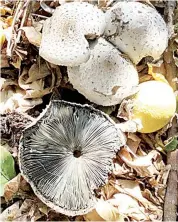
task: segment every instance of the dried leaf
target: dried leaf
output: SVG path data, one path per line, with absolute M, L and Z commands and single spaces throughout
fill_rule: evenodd
M 130 120 L 131 115 L 132 117 L 133 103 L 133 99 L 125 99 L 127 100 L 123 100 L 118 110 L 118 112 L 117 117 L 126 120 L 126 122 L 117 124 L 118 128 L 119 128 L 124 132 L 129 132 L 133 133 L 142 128 L 141 120 L 140 119 Z
M 4 32 L 4 31 L 1 27 L 0 30 L 0 50 L 2 48 L 6 38 Z
M 6 49 L 5 48 L 1 50 L 0 58 L 1 64 L 1 69 L 4 68 L 8 68 L 9 66 L 8 57 L 7 59 L 6 52 L 5 53 Z
M 141 83 L 152 80 L 154 78 L 150 75 L 146 74 L 142 76 L 139 78 L 139 83 Z
M 32 99 L 26 99 L 24 98 L 25 94 L 25 91 L 17 87 L 15 90 L 15 91 L 10 88 L 11 89 L 3 90 L 1 93 L 0 111 L 0 114 L 3 114 L 14 111 L 15 110 L 21 112 L 25 112 L 30 109 L 31 109 L 37 105 L 38 105 L 42 103 L 42 99 L 40 98 L 35 99 L 31 100 Z
M 84 221 L 84 217 L 82 216 L 76 216 L 75 221 Z
M 169 84 L 164 75 L 166 73 L 165 68 L 163 62 L 161 67 L 154 67 L 150 64 L 148 64 L 148 69 L 149 67 L 148 71 L 149 75 L 151 75 L 154 79 L 154 80 L 163 82 Z
M 36 81 L 45 77 L 51 74 L 44 60 L 39 58 L 38 62 L 33 64 L 31 67 L 28 72 L 28 77 L 25 82 L 25 84 L 26 84 Z
M 160 205 L 161 204 L 159 200 L 159 199 L 154 196 L 153 195 L 150 190 L 146 189 L 143 191 L 142 192 L 143 197 L 144 197 L 148 200 L 152 202 L 157 205 Z
M 34 45 L 38 47 L 40 46 L 41 42 L 41 33 L 36 30 L 33 26 L 29 27 L 25 27 L 21 28 L 25 33 L 26 37 L 27 37 L 29 42 Z
M 19 174 L 7 183 L 5 184 L 4 189 L 4 196 L 6 201 L 9 201 L 13 199 L 17 194 L 19 189 L 20 183 L 20 178 L 21 178 L 20 174 Z
M 90 212 L 88 214 L 84 215 L 85 220 L 88 221 L 124 221 L 123 217 L 120 215 L 119 214 L 117 209 L 112 206 L 109 202 L 101 200 L 98 200 L 97 205 L 96 203 L 96 208 Z
M 102 189 L 102 191 L 101 191 L 103 195 L 104 199 L 108 200 L 109 199 L 113 197 L 113 195 L 117 193 L 117 189 L 115 188 L 113 188 L 115 187 L 109 184 L 106 184 Z
M 19 78 L 18 82 L 20 87 L 26 91 L 24 98 L 27 99 L 36 98 L 40 98 L 47 94 L 49 94 L 52 90 L 55 84 L 55 78 L 53 74 L 51 74 L 47 68 L 45 63 L 42 64 L 42 70 L 39 65 L 32 65 L 31 69 L 29 70 L 28 71 L 25 67 Z M 49 74 L 51 78 L 51 82 L 49 87 L 46 87 L 45 84 L 45 77 L 49 76 Z M 40 73 L 39 75 L 37 74 Z
M 139 207 L 138 201 L 137 201 L 128 195 L 120 193 L 118 193 L 114 195 L 113 199 L 110 199 L 109 202 L 113 205 L 118 208 L 119 214 L 122 215 L 127 218 L 128 217 L 130 217 L 133 221 L 133 219 L 139 221 L 143 220 L 147 220 L 150 218 L 146 215 L 144 207 L 140 206 Z
M 122 157 L 120 158 L 124 160 L 122 161 L 126 161 L 123 159 L 126 159 L 128 161 L 132 161 L 132 157 L 130 153 L 126 148 L 122 148 L 119 152 L 119 156 Z
M 133 133 L 142 128 L 141 120 L 137 119 L 135 120 L 129 120 L 123 123 L 121 123 L 117 124 L 117 127 L 123 132 L 129 132 Z
M 8 16 L 5 21 L 6 25 L 4 28 L 7 28 L 11 26 L 13 22 L 13 18 L 14 20 L 13 16 Z
M 12 9 L 8 7 L 3 5 L 4 6 L 0 6 L 0 12 L 1 16 L 7 15 L 5 14 L 7 13 L 12 14 Z
M 151 177 L 155 174 L 157 174 L 159 173 L 156 169 L 153 164 L 153 160 L 157 158 L 158 152 L 154 150 L 149 153 L 148 155 L 144 156 L 134 156 L 132 160 L 131 161 L 131 157 L 128 158 L 129 153 L 125 150 L 124 152 L 122 151 L 119 152 L 119 154 L 122 159 L 127 165 L 135 170 L 140 177 Z
M 128 147 L 132 150 L 132 152 L 136 153 L 138 148 L 141 141 L 141 140 L 136 134 L 132 133 L 128 133 L 127 143 Z
M 18 85 L 16 81 L 14 80 L 2 78 L 0 78 L 0 89 L 1 91 L 6 89 L 6 87 L 13 86 L 17 86 Z
M 22 59 L 18 56 L 17 55 L 15 59 L 12 59 L 14 60 L 9 63 L 12 64 L 15 68 L 20 69 L 21 67 L 22 60 L 20 60 Z
M 130 172 L 130 170 L 124 166 L 126 165 L 124 164 L 121 165 L 119 162 L 114 162 L 113 165 L 112 169 L 112 173 L 116 176 L 120 176 Z
M 19 205 L 20 205 L 20 201 L 15 202 L 13 205 L 12 205 L 4 210 L 0 215 L 0 221 L 14 221 L 12 220 L 18 221 L 16 220 L 15 219 L 20 216 Z
M 32 220 L 30 221 L 36 221 L 45 215 L 44 214 L 44 213 L 39 210 L 39 207 L 40 205 L 46 208 L 46 212 L 47 210 L 47 206 L 42 203 L 39 199 L 35 198 L 33 199 L 25 199 L 25 200 L 22 204 L 20 208 L 20 210 L 21 214 L 25 214 L 29 216 L 28 217 Z
M 152 211 L 155 211 L 156 213 L 157 209 L 156 206 L 155 206 L 145 198 L 142 195 L 140 187 L 138 182 L 129 180 L 119 180 L 121 179 L 114 181 L 116 182 L 110 181 L 110 183 L 120 192 L 126 194 L 134 198 L 139 201 L 139 202 L 143 204 L 144 207 Z

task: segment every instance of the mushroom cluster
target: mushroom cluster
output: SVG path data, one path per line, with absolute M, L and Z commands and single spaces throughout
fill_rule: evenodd
M 19 163 L 22 174 L 30 184 L 38 197 L 51 208 L 64 214 L 72 216 L 84 214 L 92 210 L 95 206 L 96 202 L 96 198 L 94 194 L 94 190 L 105 184 L 107 180 L 111 165 L 116 153 L 125 142 L 125 138 L 123 134 L 112 120 L 107 115 L 100 111 L 95 109 L 88 105 L 80 105 L 62 101 L 57 101 L 53 100 L 50 104 L 44 111 L 40 118 L 24 131 L 21 140 L 19 150 Z
M 142 3 L 136 2 L 119 2 L 105 12 L 93 5 L 85 2 L 74 2 L 64 4 L 56 8 L 52 16 L 45 21 L 43 29 L 42 40 L 39 53 L 46 60 L 57 65 L 63 65 L 67 66 L 69 80 L 75 89 L 85 96 L 90 101 L 103 106 L 109 106 L 121 103 L 123 99 L 135 93 L 138 89 L 139 78 L 135 66 L 144 56 L 150 56 L 157 60 L 161 55 L 167 46 L 168 38 L 168 32 L 164 20 L 155 9 Z M 125 138 L 119 127 L 106 114 L 87 105 L 82 105 L 61 101 L 51 101 L 50 105 L 46 108 L 38 120 L 25 130 L 21 139 L 19 151 L 19 163 L 22 174 L 31 185 L 37 196 L 45 203 L 56 211 L 72 216 L 85 214 L 93 209 L 96 205 L 95 190 L 106 183 L 112 160 L 121 146 L 125 144 Z
M 67 3 L 57 7 L 52 16 L 45 21 L 40 49 L 40 55 L 50 62 L 59 65 L 64 65 L 68 67 L 68 71 L 69 79 L 74 88 L 86 97 L 90 101 L 100 105 L 107 106 L 118 104 L 125 98 L 135 93 L 137 89 L 138 81 L 138 74 L 134 66 L 143 58 L 149 56 L 156 60 L 159 58 L 166 48 L 168 43 L 168 31 L 165 23 L 162 17 L 154 8 L 149 5 L 133 1 L 135 2 L 119 2 L 104 12 L 92 4 L 84 2 L 77 2 Z

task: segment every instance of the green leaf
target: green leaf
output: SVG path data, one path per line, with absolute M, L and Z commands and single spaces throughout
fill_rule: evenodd
M 14 167 L 14 161 L 12 156 L 8 150 L 7 151 L 6 145 L 0 145 L 0 176 L 0 196 L 3 196 L 4 192 L 4 185 L 10 180 L 16 176 L 15 168 Z
M 178 146 L 178 142 L 177 137 L 172 137 L 169 142 L 165 145 L 165 149 L 164 150 L 168 152 L 170 152 L 176 150 Z

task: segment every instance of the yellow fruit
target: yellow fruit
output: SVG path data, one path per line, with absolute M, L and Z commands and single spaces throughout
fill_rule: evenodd
M 148 82 L 141 83 L 139 86 L 139 91 L 133 98 L 133 108 L 132 119 L 137 119 L 141 120 L 141 121 L 143 128 L 139 130 L 139 132 L 144 133 L 149 133 L 154 132 L 160 129 L 166 125 L 174 114 L 176 109 L 176 98 L 172 89 L 168 84 L 163 82 L 157 81 L 146 81 Z

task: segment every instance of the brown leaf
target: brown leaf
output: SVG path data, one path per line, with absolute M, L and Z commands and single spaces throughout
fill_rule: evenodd
M 158 198 L 157 198 L 152 194 L 150 190 L 146 189 L 143 191 L 142 192 L 143 197 L 144 197 L 148 200 L 152 202 L 157 205 L 161 205 L 161 204 Z
M 122 149 L 119 153 L 119 154 L 122 159 L 127 165 L 135 170 L 140 177 L 151 177 L 155 174 L 158 174 L 158 172 L 153 164 L 153 160 L 155 159 L 158 154 L 158 152 L 154 150 L 150 152 L 150 153 L 145 156 L 134 156 L 132 160 L 127 151 L 123 152 Z
M 138 148 L 141 141 L 141 140 L 136 134 L 132 133 L 128 133 L 127 142 L 128 147 L 134 152 L 132 153 L 136 153 Z
M 47 94 L 51 93 L 53 88 L 58 85 L 60 84 L 61 76 L 60 70 L 54 68 L 50 72 L 44 60 L 40 59 L 39 59 L 37 63 L 38 64 L 33 64 L 31 68 L 29 70 L 25 68 L 24 68 L 22 73 L 19 78 L 18 82 L 20 87 L 25 90 L 26 94 L 25 93 L 24 99 L 39 98 L 40 98 Z M 53 72 L 54 70 L 58 72 Z M 48 81 L 48 85 L 47 83 Z
M 42 103 L 42 99 L 41 98 L 31 99 L 24 99 L 25 91 L 17 87 L 16 86 L 15 90 L 10 88 L 1 92 L 0 112 L 2 114 L 3 114 L 15 111 L 15 110 L 19 112 L 25 112 L 30 109 L 34 108 L 33 107 Z M 9 85 L 8 87 L 10 87 Z
M 6 89 L 6 87 L 13 86 L 17 86 L 17 84 L 18 86 L 17 81 L 9 79 L 1 78 L 0 79 L 0 89 L 1 91 Z
M 28 73 L 28 77 L 25 82 L 25 84 L 26 84 L 36 81 L 45 77 L 51 74 L 47 66 L 45 61 L 39 57 L 38 62 L 33 64 L 29 70 Z
M 5 221 L 3 222 L 8 221 L 13 221 L 13 220 L 17 221 L 16 217 L 17 219 L 20 215 L 19 207 L 20 205 L 20 201 L 18 201 L 16 202 L 12 205 L 4 210 L 0 215 L 0 221 Z
M 42 217 L 46 214 L 47 210 L 47 206 L 40 201 L 39 199 L 35 198 L 33 199 L 25 199 L 25 200 L 22 204 L 20 208 L 21 215 L 22 214 L 27 214 L 31 221 L 36 221 Z M 39 207 L 41 208 L 43 208 L 41 207 L 46 208 L 46 210 L 45 214 L 41 211 L 40 211 Z
M 1 68 L 6 68 L 10 67 L 7 56 L 6 55 L 6 49 L 5 48 L 1 50 L 0 58 L 1 64 Z
M 133 221 L 133 219 L 139 221 L 144 220 L 148 220 L 149 218 L 146 214 L 146 209 L 145 211 L 144 207 L 139 205 L 138 201 L 137 201 L 133 198 L 130 196 L 126 194 L 120 193 L 118 193 L 114 195 L 113 199 L 110 199 L 109 202 L 113 205 L 118 208 L 119 214 L 124 216 L 125 218 L 130 217 Z
M 12 64 L 15 68 L 20 69 L 21 67 L 21 65 L 22 61 L 20 57 L 18 56 L 14 56 L 12 61 L 9 63 Z
M 121 164 L 121 163 L 117 161 L 118 162 L 114 162 L 112 168 L 112 173 L 116 176 L 120 176 L 130 172 L 130 170 L 124 165 L 126 164 Z
M 119 155 L 123 161 L 125 162 L 125 159 L 129 161 L 132 161 L 132 157 L 129 151 L 126 148 L 123 148 L 119 151 Z M 124 158 L 126 158 L 124 159 Z
M 157 209 L 156 206 L 155 206 L 145 198 L 143 196 L 141 192 L 141 190 L 138 182 L 129 180 L 119 180 L 121 179 L 114 181 L 110 181 L 111 184 L 121 193 L 127 194 L 128 195 L 134 198 L 140 202 L 143 206 L 151 211 L 155 211 L 155 213 Z
M 4 196 L 6 201 L 9 201 L 13 199 L 17 194 L 19 189 L 20 179 L 21 175 L 19 173 L 18 175 L 7 183 L 5 184 L 4 189 Z
M 33 26 L 29 27 L 24 27 L 20 28 L 25 32 L 26 37 L 27 37 L 29 42 L 34 45 L 38 47 L 40 46 L 41 42 L 41 33 L 36 30 Z
M 123 217 L 120 214 L 119 216 L 118 210 L 109 203 L 109 202 L 101 200 L 98 200 L 97 205 L 96 203 L 96 208 L 90 212 L 88 214 L 84 215 L 85 220 L 88 221 L 124 221 Z
M 102 189 L 102 191 L 104 195 L 103 195 L 106 200 L 110 199 L 110 197 L 111 199 L 113 195 L 117 193 L 117 189 L 113 186 L 109 184 L 106 184 Z

